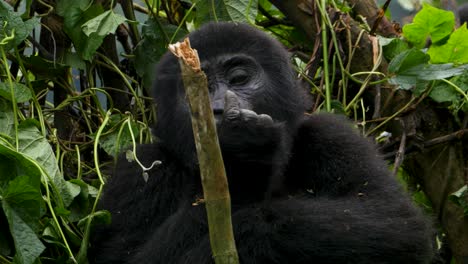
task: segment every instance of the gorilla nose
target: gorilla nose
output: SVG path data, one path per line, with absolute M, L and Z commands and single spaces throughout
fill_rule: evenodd
M 216 108 L 213 109 L 213 114 L 216 115 L 222 115 L 224 111 L 224 109 Z
M 215 120 L 215 121 L 217 124 L 222 120 L 224 109 L 220 108 L 213 108 L 213 112 Z
M 213 113 L 217 122 L 219 122 L 221 119 L 224 112 L 224 100 L 214 100 L 212 103 L 212 105 Z

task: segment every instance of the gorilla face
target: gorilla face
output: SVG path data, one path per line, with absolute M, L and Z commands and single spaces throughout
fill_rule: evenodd
M 242 109 L 247 109 L 255 111 L 253 103 L 256 94 L 265 89 L 263 79 L 265 79 L 262 68 L 251 56 L 240 55 L 224 56 L 215 60 L 205 61 L 202 65 L 202 70 L 206 73 L 208 80 L 208 85 L 212 107 L 217 122 L 221 121 L 225 108 L 225 100 L 234 97 L 226 97 L 227 92 L 230 91 L 232 96 L 236 96 L 238 107 Z
M 243 131 L 235 130 L 220 136 L 221 146 L 223 150 L 223 142 L 230 147 L 240 138 L 246 138 L 254 130 L 270 128 L 273 123 L 287 123 L 290 128 L 300 117 L 304 110 L 300 93 L 297 87 L 294 75 L 289 59 L 289 55 L 286 51 L 277 41 L 273 41 L 269 36 L 246 25 L 230 23 L 221 23 L 222 27 L 214 24 L 205 26 L 189 35 L 192 47 L 197 50 L 200 57 L 202 69 L 207 76 L 211 103 L 217 124 L 218 132 L 222 132 L 223 127 L 242 127 Z M 171 151 L 188 161 L 193 160 L 195 156 L 189 108 L 187 102 L 178 64 L 175 57 L 171 54 L 166 54 L 159 63 L 156 71 L 157 75 L 154 85 L 154 95 L 158 111 L 156 134 L 163 143 L 171 146 Z

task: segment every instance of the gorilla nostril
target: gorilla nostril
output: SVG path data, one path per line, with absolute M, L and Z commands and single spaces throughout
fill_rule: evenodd
M 216 108 L 213 109 L 213 114 L 216 115 L 222 115 L 224 111 L 224 109 Z

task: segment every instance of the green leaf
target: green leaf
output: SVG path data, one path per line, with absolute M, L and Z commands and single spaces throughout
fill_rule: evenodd
M 22 103 L 28 101 L 32 98 L 32 94 L 29 88 L 23 84 L 21 83 L 15 83 L 17 82 L 13 83 L 12 82 L 14 95 L 17 103 Z M 1 83 L 0 84 L 0 96 L 11 101 L 11 95 L 10 88 L 9 84 L 3 82 Z
M 400 89 L 410 89 L 419 82 L 422 81 L 440 80 L 463 74 L 468 67 L 468 65 L 458 67 L 454 67 L 453 64 L 421 64 L 398 72 L 398 74 L 390 79 L 390 83 L 400 85 Z
M 2 203 L 2 206 L 9 223 L 10 230 L 15 244 L 16 253 L 15 258 L 19 263 L 26 264 L 30 264 L 34 263 L 39 256 L 45 249 L 45 247 L 31 228 L 27 224 L 17 213 L 17 211 L 12 208 L 6 203 Z
M 115 32 L 118 26 L 126 21 L 126 18 L 119 14 L 115 14 L 112 10 L 108 10 L 102 14 L 88 21 L 82 25 L 82 30 L 88 37 L 95 32 L 98 36 L 103 37 L 107 36 L 107 35 Z
M 64 64 L 72 68 L 74 68 L 84 70 L 86 69 L 86 65 L 85 61 L 82 60 L 77 53 L 73 52 L 66 52 L 65 55 L 63 59 L 63 64 Z
M 34 120 L 26 120 L 20 124 L 18 133 L 19 143 L 19 151 L 36 161 L 47 173 L 52 180 L 52 182 L 61 194 L 57 196 L 63 198 L 65 208 L 69 206 L 73 200 L 80 192 L 80 187 L 65 181 L 59 169 L 57 160 L 49 143 L 42 135 L 34 123 Z
M 197 4 L 197 9 L 195 23 L 197 28 L 198 27 L 210 21 L 231 21 L 249 23 L 253 24 L 257 15 L 257 0 L 211 0 L 207 1 L 203 0 L 199 0 L 196 4 Z
M 57 78 L 57 76 L 63 76 L 69 69 L 65 67 L 61 64 L 56 62 L 47 60 L 37 55 L 31 56 L 22 58 L 26 68 L 32 69 L 37 80 L 47 80 L 48 83 L 51 79 L 53 80 Z
M 379 42 L 383 47 L 383 53 L 386 59 L 390 61 L 398 55 L 409 49 L 408 43 L 398 38 L 391 39 L 380 37 L 379 38 Z
M 255 19 L 257 15 L 257 0 L 225 0 L 226 9 L 232 21 L 239 22 L 249 23 L 253 24 L 255 23 Z
M 9 137 L 13 137 L 15 135 L 14 126 L 14 115 L 12 107 L 11 102 L 8 101 L 2 98 L 0 98 L 0 135 L 4 135 Z
M 80 186 L 81 190 L 80 194 L 75 198 L 73 202 L 68 209 L 69 209 L 71 213 L 68 219 L 72 222 L 76 222 L 88 215 L 90 211 L 97 196 L 98 190 L 94 187 L 86 183 L 82 180 L 78 179 L 73 179 L 69 181 L 76 185 Z
M 79 0 L 75 1 L 63 0 L 57 0 L 57 13 L 64 18 L 64 30 L 72 41 L 78 54 L 85 60 L 91 60 L 96 51 L 102 43 L 105 36 L 101 36 L 94 32 L 90 32 L 88 37 L 81 29 L 86 22 L 95 18 L 104 13 L 104 10 L 100 4 L 90 4 L 90 0 Z
M 8 222 L 10 232 L 14 242 L 16 251 L 15 259 L 22 263 L 33 263 L 39 256 L 45 248 L 36 233 L 39 231 L 39 221 L 45 210 L 45 206 L 42 198 L 40 186 L 41 184 L 41 174 L 39 170 L 31 161 L 21 154 L 3 145 L 0 145 L 0 183 L 0 194 L 1 206 Z
M 468 68 L 468 65 L 463 65 L 455 68 L 453 64 L 427 64 L 429 56 L 420 51 L 413 48 L 398 55 L 390 62 L 388 70 L 393 75 L 389 82 L 393 84 L 399 85 L 399 88 L 404 89 L 410 89 L 422 81 L 438 80 L 455 76 L 460 75 Z
M 417 75 L 419 79 L 424 80 L 439 80 L 444 79 L 463 74 L 468 67 L 467 65 L 460 66 L 455 68 L 453 64 L 428 64 L 426 65 L 419 65 L 408 70 L 403 73 L 411 75 Z
M 390 63 L 388 69 L 389 73 L 397 73 L 397 74 L 405 71 L 416 66 L 427 63 L 430 59 L 428 55 L 425 54 L 421 51 L 417 49 L 413 48 L 413 49 L 408 50 L 401 53 L 394 58 Z
M 413 23 L 405 25 L 403 28 L 403 34 L 406 39 L 417 47 L 419 48 L 423 48 L 429 35 L 431 37 L 432 43 L 436 43 L 444 39 L 449 36 L 453 29 L 455 24 L 455 17 L 453 12 L 439 9 L 424 3 L 422 10 L 417 13 L 413 20 Z
M 142 30 L 142 39 L 135 49 L 135 61 L 139 62 L 135 64 L 135 68 L 138 75 L 143 78 L 144 87 L 148 88 L 151 87 L 154 77 L 154 72 L 155 66 L 161 57 L 167 50 L 168 45 L 171 40 L 178 41 L 188 33 L 185 29 L 180 29 L 176 26 L 166 23 L 162 21 L 158 21 L 154 18 L 149 18 L 144 24 Z
M 464 99 L 460 92 L 446 82 L 437 82 L 437 84 L 433 87 L 429 96 L 435 101 L 441 103 L 450 102 L 456 105 L 462 104 Z M 458 87 L 464 92 L 468 91 L 468 71 L 465 71 L 464 73 L 454 77 L 450 78 L 449 81 L 454 85 Z
M 0 41 L 4 39 L 8 36 L 11 36 L 14 32 L 14 38 L 10 41 L 4 46 L 5 51 L 8 51 L 17 46 L 27 38 L 32 31 L 35 26 L 39 25 L 39 18 L 37 17 L 32 18 L 24 22 L 21 18 L 19 13 L 13 11 L 12 7 L 4 1 L 0 1 Z M 6 25 L 4 24 L 6 21 Z
M 89 218 L 91 217 L 93 221 L 92 224 L 95 225 L 109 225 L 111 222 L 111 215 L 109 211 L 104 210 L 100 210 L 88 215 L 84 218 L 79 221 L 78 223 L 78 227 L 82 228 L 86 228 L 85 227 Z
M 433 100 L 439 103 L 450 102 L 454 102 L 459 100 L 460 98 L 460 94 L 452 87 L 446 83 L 440 83 L 434 87 L 431 91 L 429 95 Z
M 459 206 L 463 208 L 464 215 L 467 216 L 468 216 L 468 185 L 465 185 L 457 191 L 451 194 L 449 197 L 450 200 Z
M 433 45 L 429 48 L 428 53 L 430 55 L 432 63 L 446 63 L 450 62 L 459 64 L 468 63 L 468 30 L 466 26 L 462 26 L 452 33 L 449 39 L 446 44 L 439 46 Z
M 231 21 L 225 4 L 223 0 L 199 0 L 196 4 L 197 11 L 196 13 L 195 24 L 197 28 L 206 23 L 212 21 L 217 21 L 215 22 L 224 21 Z

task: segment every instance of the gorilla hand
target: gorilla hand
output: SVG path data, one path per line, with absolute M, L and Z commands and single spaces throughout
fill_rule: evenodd
M 258 115 L 258 114 L 251 110 L 245 109 L 241 109 L 240 106 L 239 99 L 235 93 L 228 90 L 225 95 L 225 99 L 224 122 L 241 123 L 245 123 L 245 125 L 248 125 L 262 127 L 266 127 L 273 126 L 273 120 L 269 115 L 263 114 Z
M 285 131 L 283 123 L 275 123 L 269 115 L 264 114 L 260 114 L 248 109 L 244 109 L 239 106 L 241 105 L 239 97 L 234 92 L 227 90 L 225 97 L 224 112 L 222 120 L 219 125 L 218 129 L 221 147 L 224 155 L 226 152 L 235 156 L 241 154 L 243 159 L 250 159 L 245 155 L 256 156 L 257 161 L 262 155 L 265 160 L 271 160 L 278 147 L 278 142 L 281 142 Z

